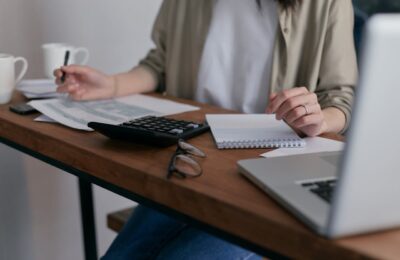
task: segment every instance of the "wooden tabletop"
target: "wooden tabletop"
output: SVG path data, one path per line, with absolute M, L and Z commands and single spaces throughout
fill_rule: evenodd
M 0 137 L 48 157 L 155 202 L 184 214 L 194 219 L 252 243 L 253 244 L 292 258 L 369 259 L 373 258 L 388 259 L 398 259 L 400 255 L 400 230 L 395 230 L 330 241 L 315 234 L 260 190 L 253 185 L 238 173 L 236 162 L 241 159 L 254 158 L 269 150 L 263 149 L 229 150 L 217 150 L 210 133 L 191 139 L 190 143 L 201 149 L 207 154 L 207 158 L 201 160 L 203 176 L 192 179 L 166 179 L 166 170 L 170 158 L 176 147 L 159 148 L 112 140 L 94 132 L 85 132 L 71 129 L 57 124 L 33 122 L 34 116 L 20 116 L 9 111 L 9 105 L 0 105 Z M 174 98 L 169 99 L 201 107 L 200 111 L 190 112 L 174 116 L 174 118 L 203 121 L 206 113 L 217 113 L 228 112 L 219 108 Z M 17 103 L 25 100 L 20 94 L 16 93 L 11 103 Z M 331 138 L 341 138 L 334 135 L 327 135 Z

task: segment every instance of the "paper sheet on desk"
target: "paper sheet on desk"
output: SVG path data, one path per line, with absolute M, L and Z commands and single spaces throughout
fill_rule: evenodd
M 301 154 L 307 154 L 325 152 L 343 151 L 345 143 L 337 141 L 319 137 L 310 137 L 304 139 L 306 142 L 306 146 L 303 148 L 295 148 L 297 149 L 289 148 L 283 148 L 277 149 L 263 154 L 260 156 L 267 158 L 286 156 Z
M 29 80 L 24 80 L 19 83 L 17 87 L 17 91 L 18 90 L 26 97 L 30 99 L 41 98 L 50 98 L 61 97 L 62 95 L 61 93 L 57 93 L 56 91 L 57 87 L 53 80 L 49 79 L 33 79 Z
M 37 117 L 33 120 L 37 122 L 53 123 L 57 123 L 57 122 L 50 118 L 45 115 L 41 115 Z
M 99 122 L 111 124 L 119 124 L 123 122 L 148 115 L 161 116 L 181 113 L 191 111 L 198 110 L 198 107 L 178 103 L 170 101 L 143 95 L 134 95 L 115 99 L 95 101 L 76 102 L 66 98 L 43 100 L 38 100 L 30 101 L 29 104 L 43 114 L 57 122 L 72 128 L 89 131 L 93 130 L 87 126 L 87 122 Z

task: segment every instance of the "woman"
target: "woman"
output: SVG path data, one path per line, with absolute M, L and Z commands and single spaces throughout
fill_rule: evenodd
M 248 113 L 274 113 L 277 119 L 283 119 L 296 130 L 307 136 L 314 136 L 327 132 L 343 133 L 349 124 L 355 83 L 357 78 L 357 67 L 352 33 L 353 25 L 353 13 L 351 0 L 329 0 L 321 1 L 299 0 L 256 0 L 252 1 L 232 0 L 164 0 L 154 26 L 152 37 L 156 46 L 132 71 L 114 75 L 106 75 L 91 68 L 72 65 L 55 71 L 60 92 L 67 92 L 75 101 L 116 97 L 130 94 L 157 91 L 184 98 L 188 98 Z M 256 259 L 260 256 L 218 239 L 152 210 L 139 206 L 103 259 L 187 258 L 224 259 Z M 67 74 L 66 82 L 61 85 L 60 78 L 63 72 Z

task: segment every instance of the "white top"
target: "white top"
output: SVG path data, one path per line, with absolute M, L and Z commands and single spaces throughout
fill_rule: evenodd
M 213 12 L 213 17 L 205 44 L 200 66 L 197 89 L 195 99 L 199 101 L 248 113 L 263 113 L 266 109 L 268 98 L 269 83 L 271 72 L 273 50 L 278 21 L 277 8 L 275 0 L 261 0 L 261 11 L 255 0 L 217 0 Z

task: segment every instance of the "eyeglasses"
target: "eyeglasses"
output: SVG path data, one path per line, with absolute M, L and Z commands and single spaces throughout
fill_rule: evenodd
M 175 152 L 171 158 L 168 168 L 167 178 L 171 178 L 173 174 L 180 178 L 193 177 L 199 177 L 202 173 L 202 169 L 200 165 L 197 161 L 192 158 L 192 156 L 200 157 L 201 158 L 205 158 L 206 154 L 199 149 L 190 144 L 189 144 L 182 140 L 179 140 L 178 143 L 177 148 Z

